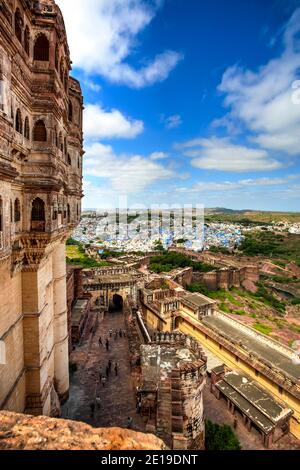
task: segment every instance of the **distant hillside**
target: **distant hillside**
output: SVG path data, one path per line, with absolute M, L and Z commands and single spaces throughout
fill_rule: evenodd
M 223 221 L 230 221 L 237 222 L 241 220 L 247 220 L 255 222 L 267 223 L 276 222 L 300 222 L 300 213 L 288 212 L 258 211 L 246 209 L 247 210 L 235 210 L 224 208 L 209 208 L 205 210 L 206 218 L 210 220 Z

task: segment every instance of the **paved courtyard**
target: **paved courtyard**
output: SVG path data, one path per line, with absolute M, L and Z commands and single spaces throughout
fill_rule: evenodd
M 133 417 L 133 429 L 144 431 L 145 426 L 141 418 L 136 412 L 135 391 L 132 384 L 131 377 L 129 351 L 127 336 L 115 339 L 109 337 L 109 330 L 125 330 L 124 316 L 122 312 L 107 313 L 104 317 L 94 312 L 86 329 L 82 343 L 71 353 L 71 362 L 77 363 L 77 370 L 70 375 L 70 398 L 63 407 L 63 417 L 86 422 L 96 427 L 127 427 L 128 417 Z M 111 373 L 104 387 L 100 381 L 99 372 L 102 367 L 102 374 L 106 376 L 106 368 L 109 358 L 112 362 Z M 95 403 L 96 396 L 100 397 L 101 403 L 100 408 L 96 407 L 92 416 L 90 404 Z M 107 337 L 109 341 L 109 351 L 106 351 L 105 342 Z M 116 377 L 114 367 L 116 362 L 118 366 L 118 374 Z M 103 346 L 99 345 L 99 337 L 101 337 Z

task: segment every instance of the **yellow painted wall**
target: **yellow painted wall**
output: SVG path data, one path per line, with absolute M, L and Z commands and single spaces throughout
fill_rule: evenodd
M 224 346 L 220 347 L 218 343 L 204 334 L 201 330 L 187 322 L 185 319 L 181 318 L 178 329 L 182 332 L 190 335 L 194 337 L 228 366 L 233 369 L 240 369 L 259 383 L 273 395 L 278 399 L 294 410 L 294 414 L 290 422 L 290 427 L 291 433 L 300 439 L 300 401 L 296 399 L 284 390 L 281 395 L 278 386 L 268 378 L 262 375 L 261 373 L 257 376 L 253 367 L 246 363 L 224 348 Z

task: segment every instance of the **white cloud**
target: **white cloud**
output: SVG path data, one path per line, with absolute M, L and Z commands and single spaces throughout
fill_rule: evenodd
M 193 167 L 209 170 L 239 172 L 275 170 L 279 168 L 283 165 L 278 161 L 269 157 L 268 152 L 262 149 L 257 149 L 231 143 L 229 139 L 222 139 L 213 137 L 209 139 L 200 138 L 189 141 L 182 144 L 176 144 L 175 149 L 182 150 L 184 155 L 192 158 L 191 163 Z
M 149 156 L 150 160 L 154 161 L 161 160 L 168 158 L 168 154 L 164 152 L 154 152 Z
M 109 111 L 104 110 L 100 105 L 89 104 L 85 107 L 84 114 L 84 129 L 85 137 L 89 139 L 123 138 L 134 138 L 143 132 L 144 128 L 143 121 L 135 120 L 125 117 L 119 110 L 113 109 Z
M 182 123 L 182 119 L 180 115 L 176 114 L 178 115 L 175 115 L 165 118 L 165 125 L 167 129 L 174 129 L 180 127 Z
M 94 92 L 99 93 L 101 90 L 101 86 L 97 83 L 96 83 L 90 79 L 86 78 L 81 82 L 88 88 L 88 89 Z
M 278 58 L 271 60 L 257 71 L 245 70 L 236 66 L 230 67 L 224 74 L 219 90 L 226 94 L 225 105 L 232 109 L 226 119 L 244 124 L 249 131 L 254 134 L 253 141 L 262 147 L 283 152 L 290 155 L 296 155 L 300 153 L 300 106 L 293 102 L 293 93 L 292 84 L 299 75 L 300 59 L 300 42 L 299 38 L 300 26 L 300 8 L 297 8 L 292 16 L 285 29 L 283 37 L 284 51 Z
M 113 82 L 124 84 L 136 88 L 141 88 L 166 79 L 169 74 L 183 57 L 180 53 L 173 51 L 165 51 L 157 54 L 155 58 L 139 68 L 134 68 L 125 61 L 134 53 L 137 46 L 137 37 L 153 19 L 163 1 L 125 0 L 71 0 L 56 0 L 64 15 L 73 62 L 75 66 L 81 68 L 88 74 L 94 74 L 101 75 Z
M 157 182 L 174 178 L 175 172 L 171 169 L 165 167 L 146 157 L 138 155 L 116 155 L 112 147 L 108 145 L 104 145 L 100 143 L 95 143 L 87 147 L 84 163 L 86 175 L 101 178 L 105 178 L 109 180 L 111 188 L 119 194 L 139 193 L 149 186 Z
M 261 187 L 275 186 L 279 186 L 283 185 L 290 184 L 293 180 L 300 179 L 300 174 L 296 174 L 294 175 L 290 175 L 283 177 L 266 177 L 254 179 L 245 179 L 237 181 L 230 181 L 212 182 L 210 181 L 197 183 L 189 188 L 178 188 L 177 192 L 193 192 L 224 191 L 229 191 Z

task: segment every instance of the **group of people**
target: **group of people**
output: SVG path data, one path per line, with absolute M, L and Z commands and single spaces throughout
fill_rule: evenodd
M 126 336 L 126 331 L 121 329 L 113 331 L 111 328 L 109 331 L 109 337 L 108 339 L 108 336 L 105 340 L 104 345 L 103 342 L 102 337 L 100 336 L 98 341 L 99 343 L 99 347 L 105 346 L 107 353 L 110 349 L 110 339 L 114 338 L 114 340 L 117 340 L 119 338 L 125 338 Z
M 103 387 L 104 387 L 111 374 L 112 368 L 112 362 L 110 358 L 105 369 L 105 374 L 103 374 L 102 366 L 101 368 L 100 366 L 99 373 L 99 383 L 102 383 Z M 115 375 L 117 378 L 119 371 L 119 367 L 117 362 L 115 362 L 114 367 Z
M 115 377 L 118 377 L 119 373 L 119 366 L 117 362 L 113 364 L 111 359 L 109 357 L 105 370 L 105 372 L 100 365 L 99 374 L 99 378 L 98 382 L 104 388 L 112 373 L 112 369 L 114 369 Z M 113 338 L 115 342 L 119 338 L 126 338 L 126 331 L 121 329 L 114 330 L 110 329 L 108 333 L 108 337 L 106 337 L 104 341 L 100 335 L 99 340 L 98 338 L 99 347 L 105 347 L 107 352 L 109 352 L 111 344 L 110 343 Z M 99 393 L 97 393 L 96 397 L 94 402 L 90 403 L 91 417 L 94 418 L 95 410 L 97 406 L 98 411 L 101 407 L 101 399 Z M 132 417 L 129 417 L 127 425 L 130 429 L 132 427 L 133 421 Z

